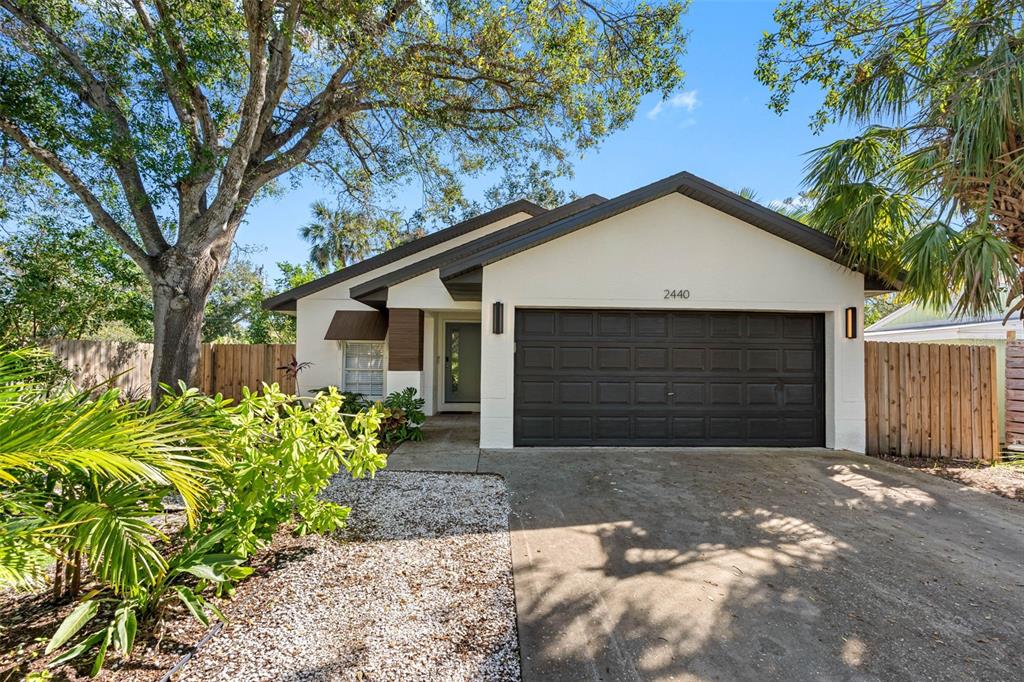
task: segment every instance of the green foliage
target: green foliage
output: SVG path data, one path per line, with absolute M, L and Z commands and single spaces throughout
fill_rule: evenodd
M 358 393 L 340 393 L 342 402 L 341 407 L 342 413 L 357 414 L 372 408 L 381 416 L 378 428 L 378 436 L 384 442 L 391 445 L 396 445 L 407 440 L 419 441 L 424 437 L 421 428 L 426 418 L 423 409 L 426 400 L 417 396 L 417 390 L 412 386 L 400 391 L 392 392 L 381 401 L 374 403 Z M 325 393 L 337 390 L 332 387 L 326 387 L 319 389 L 315 389 L 314 393 Z
M 123 254 L 115 242 L 89 225 L 66 224 L 60 219 L 49 215 L 37 216 L 30 222 L 0 238 L 0 344 L 20 345 L 37 338 L 83 338 L 95 334 L 105 322 L 123 323 L 142 339 L 151 336 L 152 316 L 148 284 L 139 268 Z
M 382 414 L 372 407 L 352 416 L 342 413 L 343 397 L 335 391 L 325 392 L 306 404 L 270 385 L 257 394 L 246 392 L 238 405 L 190 390 L 169 394 L 152 413 L 148 401 L 126 402 L 113 390 L 94 395 L 73 392 L 36 376 L 39 367 L 48 367 L 38 350 L 0 351 L 0 580 L 25 589 L 37 587 L 45 570 L 54 568 L 53 592 L 56 597 L 77 598 L 86 580 L 94 586 L 54 634 L 47 652 L 62 652 L 49 663 L 54 666 L 93 651 L 93 675 L 101 669 L 111 647 L 125 656 L 130 652 L 140 624 L 152 625 L 175 602 L 205 624 L 222 616 L 209 596 L 231 596 L 235 584 L 249 575 L 248 557 L 267 543 L 279 527 L 295 518 L 295 532 L 328 532 L 343 526 L 349 509 L 317 498 L 341 467 L 355 477 L 372 475 L 387 462 L 376 450 Z M 188 522 L 173 545 L 154 522 L 170 492 L 184 500 Z M 88 628 L 99 619 L 100 629 Z
M 409 440 L 420 441 L 423 437 L 421 427 L 426 418 L 423 410 L 425 399 L 417 397 L 417 391 L 413 386 L 406 389 L 389 394 L 382 403 L 387 412 L 381 426 L 381 434 L 384 441 L 390 444 L 396 444 Z
M 892 282 L 902 282 L 907 295 L 928 307 L 947 308 L 952 302 L 958 314 L 979 314 L 1003 308 L 1004 302 L 1022 306 L 1021 262 L 1024 245 L 1024 124 L 1024 43 L 1020 38 L 1024 7 L 1014 0 L 956 1 L 795 0 L 782 3 L 775 12 L 777 30 L 763 36 L 756 75 L 773 90 L 772 107 L 782 113 L 799 85 L 815 83 L 825 90 L 824 100 L 812 123 L 819 130 L 830 121 L 843 120 L 862 127 L 861 134 L 813 150 L 807 170 L 808 193 L 815 202 L 809 222 L 846 242 L 851 263 L 876 270 Z
M 230 531 L 224 542 L 227 551 L 247 555 L 263 546 L 279 525 L 296 514 L 299 532 L 325 532 L 341 527 L 348 513 L 346 508 L 316 499 L 333 474 L 342 466 L 355 478 L 372 475 L 386 464 L 386 458 L 375 451 L 381 415 L 371 408 L 349 417 L 342 411 L 344 397 L 335 390 L 320 393 L 310 402 L 280 393 L 276 386 L 265 387 L 260 394 L 251 394 L 246 390 L 238 406 L 225 413 L 229 437 L 226 447 L 230 460 L 221 482 L 213 494 L 220 504 L 220 511 L 207 517 L 209 527 L 229 527 Z
M 321 201 L 315 201 L 311 207 L 312 220 L 299 229 L 301 237 L 311 244 L 309 261 L 322 271 L 340 269 L 397 245 L 409 237 L 403 227 L 400 213 L 396 211 L 377 211 L 355 210 L 342 207 L 332 207 Z

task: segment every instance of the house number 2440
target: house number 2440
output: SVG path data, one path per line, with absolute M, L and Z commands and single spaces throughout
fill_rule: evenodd
M 690 290 L 686 289 L 664 289 L 664 299 L 690 299 Z

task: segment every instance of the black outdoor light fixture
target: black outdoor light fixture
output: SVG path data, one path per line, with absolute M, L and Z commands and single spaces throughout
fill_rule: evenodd
M 503 332 L 504 307 L 502 302 L 494 302 L 492 308 L 492 330 L 494 334 L 502 334 Z
M 847 339 L 853 339 L 857 338 L 857 307 L 848 307 L 845 311 L 845 335 Z

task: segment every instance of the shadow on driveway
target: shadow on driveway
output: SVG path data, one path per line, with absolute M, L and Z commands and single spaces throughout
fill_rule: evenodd
M 483 452 L 478 470 L 504 475 L 511 489 L 513 558 L 524 680 L 764 679 L 1020 679 L 1024 654 L 1024 505 L 859 455 L 821 450 L 670 450 L 578 449 Z

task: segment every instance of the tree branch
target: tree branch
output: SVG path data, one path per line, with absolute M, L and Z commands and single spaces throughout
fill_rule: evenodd
M 205 240 L 213 240 L 230 229 L 229 219 L 235 211 L 241 186 L 255 146 L 255 138 L 266 93 L 268 62 L 267 43 L 269 25 L 272 21 L 274 0 L 243 0 L 243 9 L 247 26 L 249 59 L 249 85 L 242 102 L 237 135 L 227 157 L 221 176 L 219 188 L 213 202 L 202 218 L 191 225 L 181 225 L 182 234 L 187 238 L 203 235 Z
M 102 205 L 100 201 L 80 177 L 53 152 L 38 145 L 19 127 L 13 122 L 0 116 L 0 130 L 17 142 L 21 148 L 47 167 L 59 177 L 82 201 L 97 224 L 111 236 L 139 266 L 148 275 L 152 273 L 151 256 L 145 252 Z
M 120 108 L 112 98 L 105 85 L 92 71 L 78 53 L 73 50 L 41 17 L 24 9 L 10 0 L 0 0 L 0 5 L 25 26 L 39 31 L 83 82 L 88 103 L 96 110 L 110 117 L 121 143 L 112 153 L 114 170 L 120 181 L 132 213 L 147 250 L 155 254 L 164 251 L 169 246 L 162 235 L 156 215 L 144 185 L 134 152 L 125 150 L 133 148 L 133 140 L 128 122 Z

